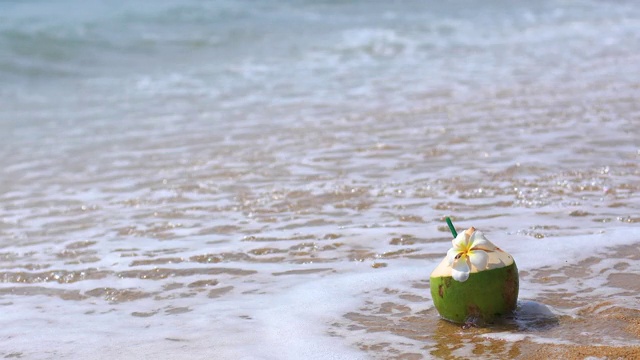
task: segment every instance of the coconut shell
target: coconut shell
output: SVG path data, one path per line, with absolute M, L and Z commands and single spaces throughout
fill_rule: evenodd
M 489 253 L 489 261 L 487 269 L 480 271 L 472 267 L 468 279 L 463 282 L 455 281 L 451 275 L 451 267 L 446 257 L 432 273 L 430 277 L 430 286 L 433 302 L 441 317 L 446 320 L 457 323 L 478 322 L 492 323 L 497 317 L 511 313 L 516 308 L 519 286 L 518 269 L 512 256 L 498 248 L 497 250 Z

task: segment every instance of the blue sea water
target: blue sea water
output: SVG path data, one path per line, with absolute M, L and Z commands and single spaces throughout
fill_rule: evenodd
M 640 7 L 633 1 L 302 1 L 0 1 L 0 308 L 4 314 L 0 334 L 0 355 L 38 359 L 111 358 L 258 358 L 262 359 L 434 357 L 442 329 L 424 282 L 451 245 L 443 217 L 451 215 L 460 227 L 476 226 L 516 258 L 521 272 L 521 299 L 548 305 L 561 320 L 556 330 L 544 333 L 518 328 L 488 334 L 508 343 L 502 356 L 521 342 L 584 345 L 584 336 L 574 323 L 599 320 L 590 304 L 632 309 L 639 295 L 633 278 L 637 264 L 640 159 Z M 608 328 L 597 345 L 637 346 L 637 338 Z M 414 335 L 398 332 L 394 323 L 406 318 L 423 319 Z M 477 340 L 472 332 L 460 349 L 462 356 L 472 354 Z
M 581 67 L 616 56 L 625 59 L 618 67 L 607 64 L 599 71 L 584 71 L 587 84 L 603 80 L 630 81 L 626 73 L 635 69 L 633 55 L 638 46 L 637 7 L 631 2 L 602 3 L 585 1 L 520 3 L 515 4 L 493 1 L 479 6 L 463 1 L 440 2 L 410 1 L 393 4 L 387 2 L 223 1 L 210 2 L 194 1 L 93 1 L 2 2 L 0 14 L 0 77 L 4 98 L 56 93 L 65 98 L 120 100 L 124 97 L 165 96 L 169 99 L 185 96 L 219 102 L 222 107 L 246 102 L 250 104 L 311 102 L 325 105 L 355 101 L 406 105 L 406 98 L 429 92 L 473 91 L 517 84 L 569 83 Z

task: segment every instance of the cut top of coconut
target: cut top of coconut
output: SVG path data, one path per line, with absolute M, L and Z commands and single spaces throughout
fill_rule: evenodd
M 497 247 L 494 251 L 488 252 L 488 260 L 487 267 L 484 269 L 482 271 L 505 267 L 511 265 L 514 261 L 513 257 L 509 254 L 498 248 Z M 442 261 L 430 275 L 432 277 L 441 277 L 452 276 L 452 267 L 449 262 L 448 258 L 446 256 Z M 470 273 L 476 273 L 480 271 L 479 269 L 472 265 L 470 269 Z

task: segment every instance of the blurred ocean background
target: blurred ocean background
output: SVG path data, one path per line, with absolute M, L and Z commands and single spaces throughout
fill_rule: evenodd
M 614 357 L 638 354 L 640 257 L 640 7 L 636 1 L 236 1 L 0 0 L 0 357 L 36 359 L 206 359 L 420 359 L 475 356 L 535 358 L 536 350 L 590 346 L 609 349 Z M 474 226 L 515 257 L 521 272 L 521 310 L 513 322 L 498 328 L 463 330 L 438 319 L 428 292 L 428 275 L 451 246 L 445 215 L 461 228 Z

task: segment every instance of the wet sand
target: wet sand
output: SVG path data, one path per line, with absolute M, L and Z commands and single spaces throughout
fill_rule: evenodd
M 362 341 L 358 346 L 375 358 L 406 359 L 462 359 L 474 357 L 504 359 L 583 359 L 590 356 L 609 359 L 634 359 L 640 357 L 640 310 L 633 307 L 629 299 L 640 299 L 640 291 L 637 274 L 616 272 L 628 268 L 628 261 L 640 261 L 640 250 L 634 246 L 621 246 L 606 255 L 609 259 L 617 258 L 617 263 L 608 275 L 609 285 L 626 290 L 608 298 L 592 296 L 589 286 L 563 291 L 550 291 L 535 299 L 520 299 L 518 309 L 514 315 L 481 327 L 469 327 L 451 323 L 441 319 L 434 308 L 414 312 L 414 306 L 430 301 L 428 280 L 412 284 L 413 291 L 385 288 L 377 298 L 386 298 L 384 302 L 371 301 L 357 311 L 351 312 L 344 316 L 347 322 L 333 325 L 345 328 L 349 331 L 376 334 L 390 334 L 398 336 L 397 341 Z M 521 287 L 528 287 L 527 283 L 553 283 L 565 285 L 569 275 L 586 281 L 603 275 L 589 270 L 602 259 L 594 256 L 576 265 L 552 271 L 542 269 L 531 272 L 521 271 Z M 390 338 L 383 335 L 374 338 Z
M 402 342 L 359 343 L 360 349 L 368 352 L 375 358 L 406 359 L 461 359 L 473 357 L 507 359 L 538 359 L 542 358 L 559 359 L 583 359 L 588 356 L 611 358 L 634 359 L 640 357 L 640 310 L 611 306 L 609 301 L 598 304 L 608 310 L 586 312 L 578 318 L 567 316 L 559 317 L 555 323 L 543 325 L 538 329 L 514 330 L 512 326 L 489 326 L 481 328 L 465 328 L 440 319 L 434 310 L 411 314 L 403 305 L 394 303 L 385 303 L 345 315 L 351 324 L 350 330 L 364 330 L 368 332 L 384 332 L 423 342 L 427 345 L 417 351 L 403 351 Z M 621 345 L 611 344 L 601 341 L 600 334 L 615 335 L 619 340 L 637 345 Z

